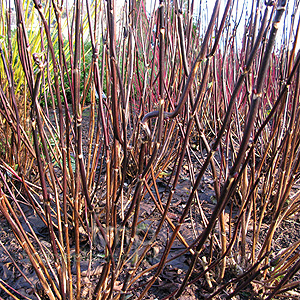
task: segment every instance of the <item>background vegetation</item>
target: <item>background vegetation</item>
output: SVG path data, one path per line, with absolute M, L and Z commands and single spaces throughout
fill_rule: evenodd
M 275 243 L 284 223 L 299 225 L 300 195 L 298 189 L 300 159 L 299 110 L 299 55 L 296 51 L 299 27 L 298 10 L 299 1 L 253 1 L 251 5 L 232 0 L 215 2 L 212 14 L 208 16 L 207 9 L 201 0 L 198 17 L 194 16 L 194 2 L 160 1 L 157 9 L 148 15 L 143 1 L 126 1 L 117 14 L 115 1 L 66 1 L 1 1 L 0 42 L 0 177 L 0 207 L 2 220 L 8 224 L 16 242 L 28 258 L 37 280 L 32 281 L 5 241 L 1 241 L 2 250 L 9 255 L 17 277 L 21 276 L 32 286 L 29 294 L 0 279 L 1 296 L 16 299 L 115 299 L 179 298 L 184 292 L 193 291 L 198 298 L 212 299 L 218 296 L 231 300 L 237 295 L 246 299 L 272 299 L 276 297 L 300 297 L 295 289 L 299 284 L 297 273 L 300 267 L 299 250 L 300 240 L 296 230 L 294 240 L 286 240 L 284 245 Z M 45 229 L 44 234 L 36 227 L 41 221 Z M 172 282 L 164 290 L 161 282 Z

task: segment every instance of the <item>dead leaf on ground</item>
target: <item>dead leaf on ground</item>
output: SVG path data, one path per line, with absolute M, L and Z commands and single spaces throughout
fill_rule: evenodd
M 121 291 L 123 287 L 123 283 L 120 281 L 116 281 L 114 284 L 113 290 L 117 291 Z

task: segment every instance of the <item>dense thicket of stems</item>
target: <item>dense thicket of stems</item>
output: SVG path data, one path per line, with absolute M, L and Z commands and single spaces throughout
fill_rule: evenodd
M 300 242 L 297 233 L 294 241 L 285 241 L 286 249 L 279 249 L 273 245 L 283 224 L 299 222 L 300 195 L 298 191 L 300 164 L 299 106 L 300 58 L 297 46 L 299 31 L 299 1 L 234 1 L 215 1 L 211 11 L 202 0 L 197 8 L 194 1 L 157 1 L 155 9 L 148 13 L 145 1 L 126 1 L 121 4 L 114 0 L 103 1 L 17 0 L 0 3 L 0 150 L 0 212 L 15 239 L 28 257 L 41 288 L 32 285 L 34 299 L 43 299 L 41 290 L 51 299 L 127 299 L 132 296 L 143 300 L 151 292 L 158 298 L 180 298 L 188 286 L 197 285 L 203 297 L 210 299 L 226 293 L 228 299 L 245 292 L 268 299 L 280 295 L 288 297 L 299 281 L 292 282 L 300 268 L 299 253 Z M 171 269 L 177 273 L 174 284 L 167 292 L 158 294 L 155 288 Z M 1 246 L 21 275 L 30 284 L 28 276 L 6 245 L 0 240 Z M 0 279 L 0 289 L 15 299 L 22 299 L 15 287 Z M 32 219 L 32 215 L 42 223 L 47 232 L 46 236 L 40 235 Z

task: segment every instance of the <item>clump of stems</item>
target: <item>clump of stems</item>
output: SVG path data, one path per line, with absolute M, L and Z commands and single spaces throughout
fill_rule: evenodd
M 260 2 L 216 1 L 210 13 L 203 0 L 199 3 L 158 0 L 156 10 L 148 12 L 144 1 L 126 1 L 119 6 L 117 1 L 41 1 L 9 0 L 1 4 L 0 36 L 4 37 L 0 44 L 0 211 L 16 240 L 30 261 L 41 287 L 32 285 L 33 297 L 43 299 L 42 291 L 50 299 L 127 299 L 132 296 L 143 300 L 148 293 L 156 293 L 156 287 L 176 259 L 183 265 L 176 264 L 176 284 L 159 298 L 180 298 L 188 286 L 200 284 L 203 297 L 210 299 L 225 294 L 226 300 L 246 291 L 270 300 L 277 295 L 287 296 L 300 282 L 294 279 L 300 267 L 298 235 L 296 241 L 285 241 L 286 248 L 273 247 L 280 229 L 287 223 L 299 222 L 300 195 L 297 191 L 300 164 L 299 107 L 300 56 L 296 48 L 299 30 L 298 0 L 292 4 L 284 0 Z M 0 288 L 14 299 L 26 299 L 11 285 L 0 279 Z M 26 281 L 31 284 L 26 273 L 1 240 L 0 245 Z M 46 236 L 40 235 L 31 218 L 33 214 L 46 228 Z M 183 261 L 184 257 L 188 258 L 188 266 Z M 183 197 L 182 189 L 188 191 Z

